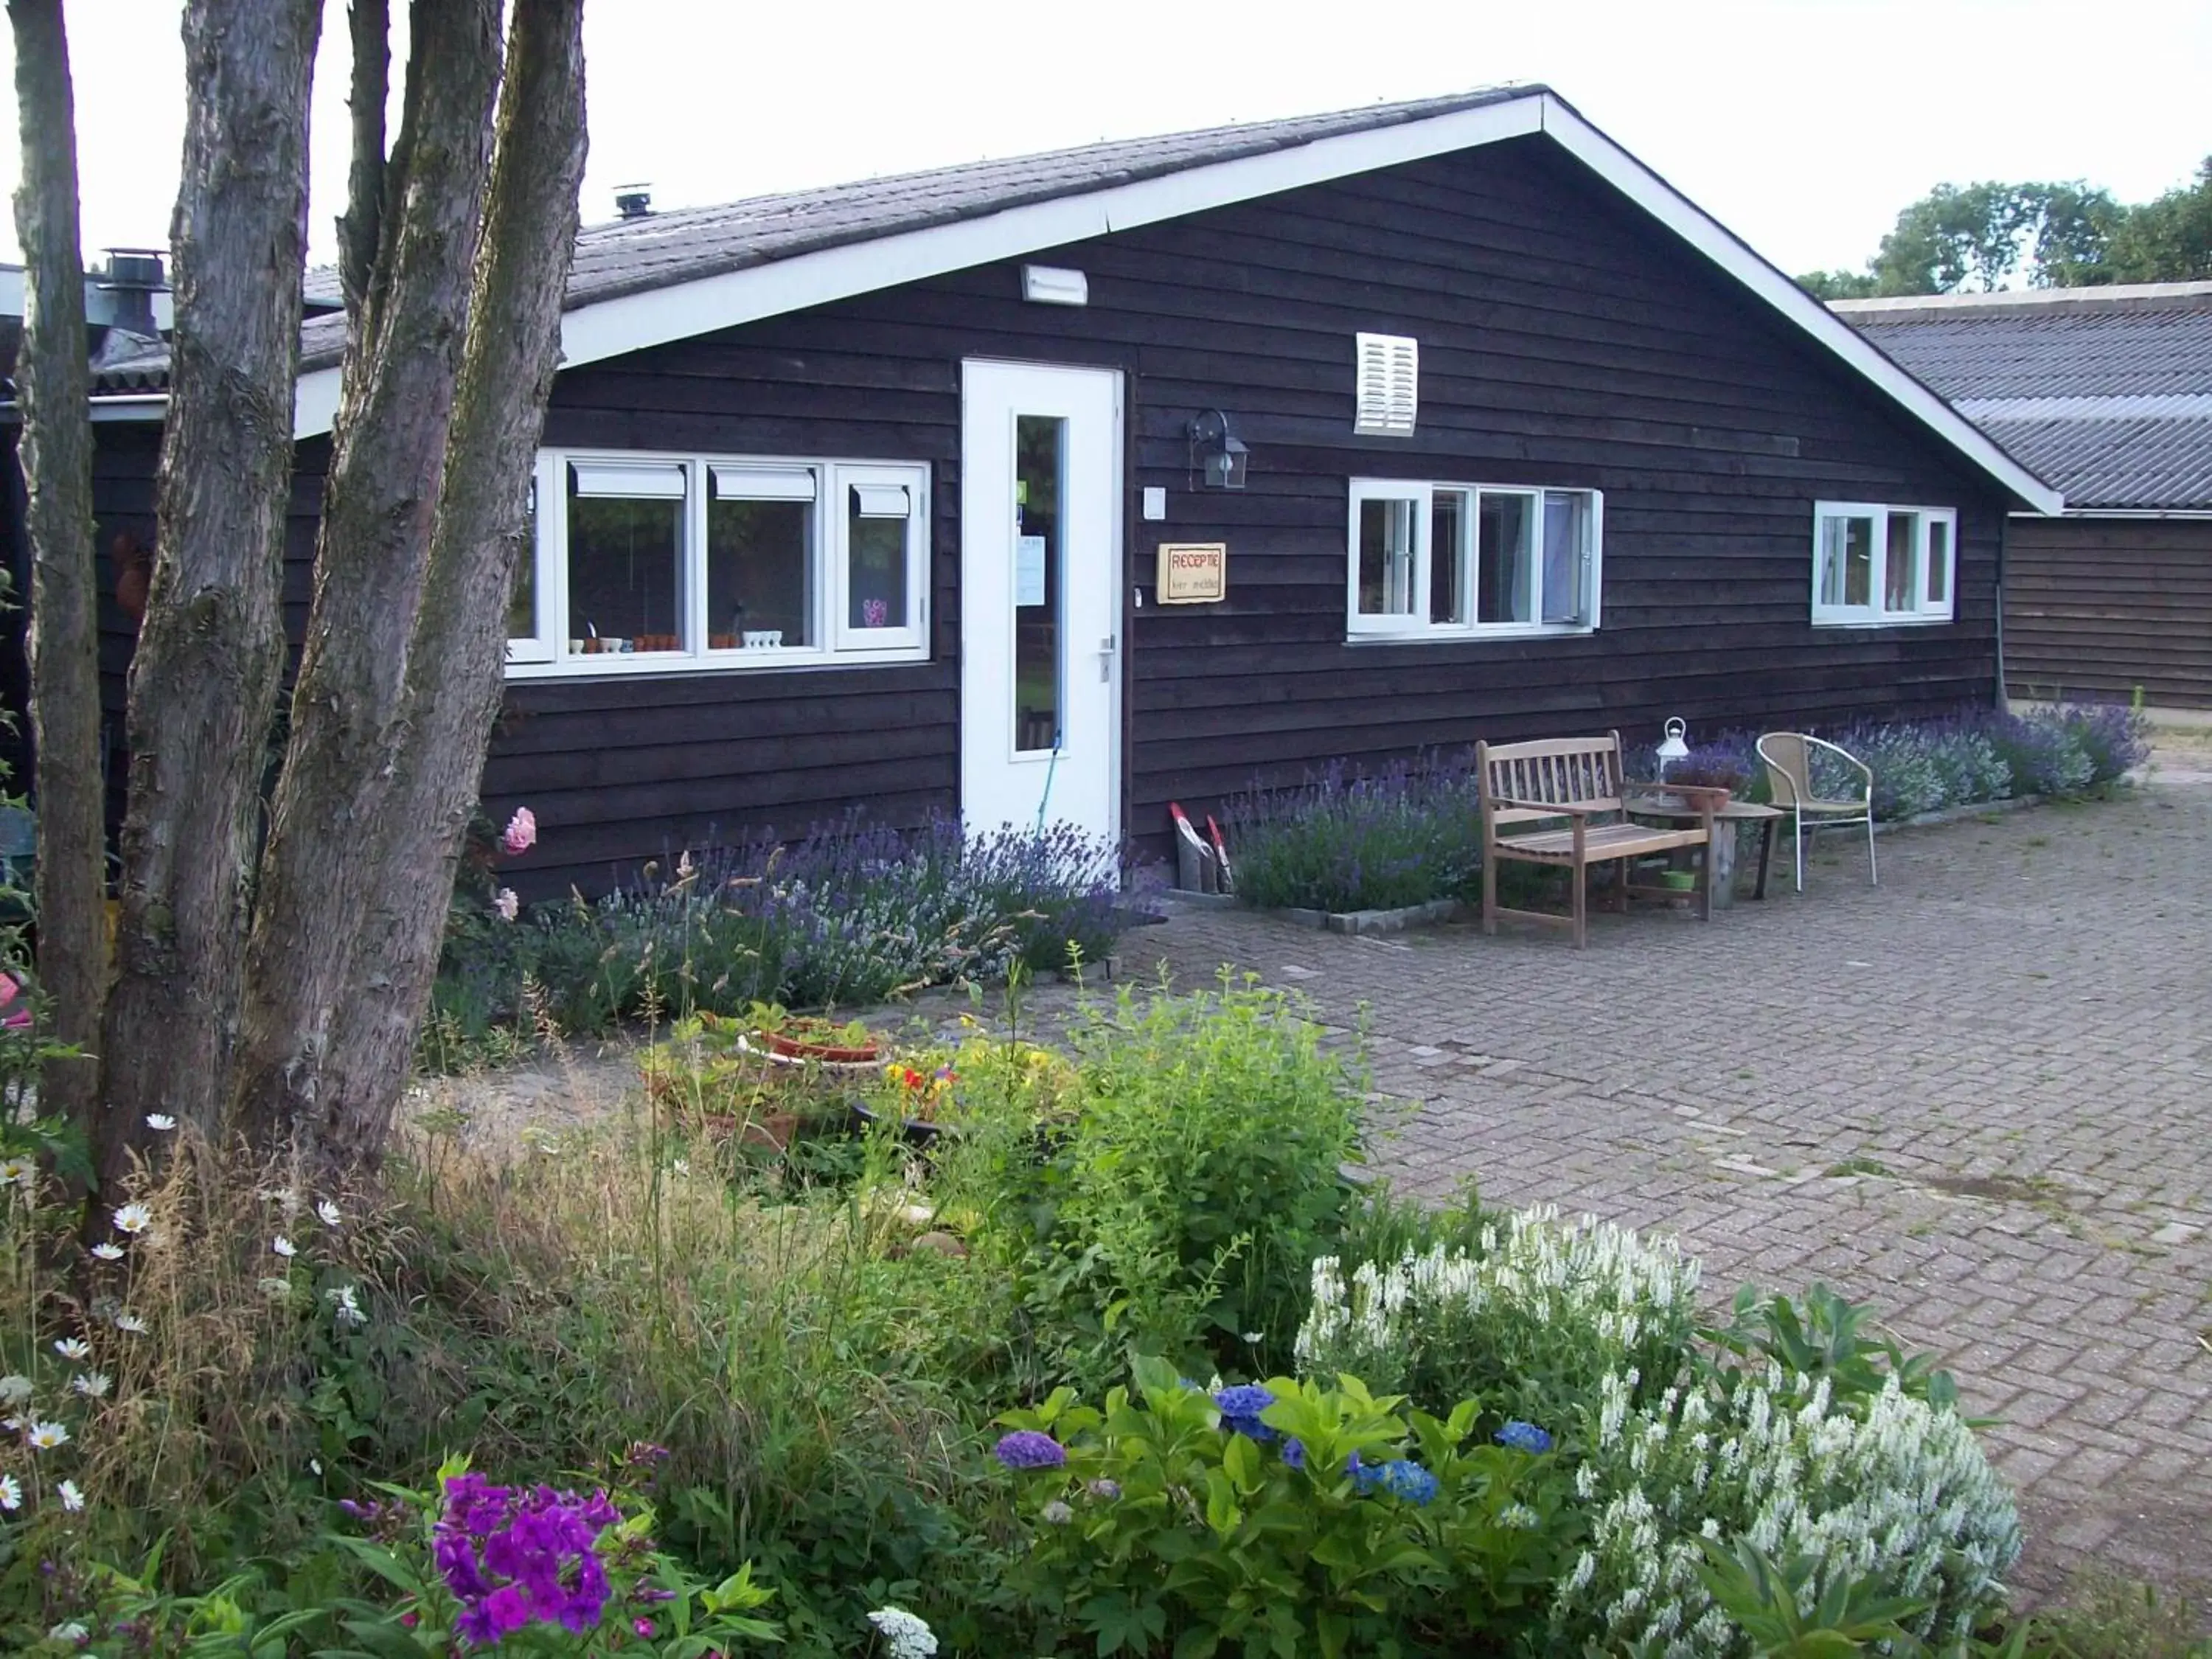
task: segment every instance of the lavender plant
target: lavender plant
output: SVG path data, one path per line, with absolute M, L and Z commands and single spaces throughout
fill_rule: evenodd
M 1403 907 L 1448 897 L 1471 898 L 1479 889 L 1481 840 L 1478 790 L 1471 750 L 1396 762 L 1372 773 L 1339 761 L 1289 787 L 1255 787 L 1224 805 L 1238 892 L 1255 906 L 1340 911 Z

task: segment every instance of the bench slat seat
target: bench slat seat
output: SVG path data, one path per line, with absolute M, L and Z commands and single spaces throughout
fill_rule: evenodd
M 1598 737 L 1492 745 L 1478 742 L 1476 761 L 1483 831 L 1483 925 L 1486 933 L 1496 933 L 1498 920 L 1504 915 L 1571 927 L 1577 949 L 1587 945 L 1587 870 L 1592 863 L 1618 862 L 1623 868 L 1614 887 L 1616 908 L 1626 911 L 1630 891 L 1626 863 L 1637 858 L 1704 846 L 1708 853 L 1697 861 L 1694 890 L 1702 919 L 1711 919 L 1711 851 L 1716 812 L 1724 794 L 1684 786 L 1672 788 L 1698 808 L 1698 822 L 1692 827 L 1655 828 L 1630 821 L 1624 806 L 1620 744 L 1617 732 Z M 1506 859 L 1569 869 L 1572 908 L 1567 916 L 1503 908 L 1496 899 L 1498 864 Z M 1508 836 L 1501 830 L 1531 823 L 1548 826 Z

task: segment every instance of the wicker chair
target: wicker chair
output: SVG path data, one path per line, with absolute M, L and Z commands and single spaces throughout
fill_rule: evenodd
M 1796 884 L 1798 892 L 1803 888 L 1805 842 L 1808 834 L 1823 828 L 1865 824 L 1868 836 L 1869 884 L 1877 884 L 1872 809 L 1873 774 L 1869 767 L 1840 746 L 1810 735 L 1794 732 L 1770 732 L 1759 738 L 1756 750 L 1767 769 L 1773 805 L 1790 815 L 1794 835 Z M 1811 779 L 1813 756 L 1817 752 L 1830 753 L 1857 772 L 1861 779 L 1857 794 L 1848 798 L 1820 797 Z

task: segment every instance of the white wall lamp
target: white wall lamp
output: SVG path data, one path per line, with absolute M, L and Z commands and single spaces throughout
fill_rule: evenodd
M 1191 422 L 1188 428 L 1190 448 L 1189 470 L 1194 476 L 1201 476 L 1206 487 L 1240 491 L 1245 488 L 1249 451 L 1233 434 L 1225 413 L 1212 409 Z
M 1022 268 L 1024 299 L 1030 302 L 1082 307 L 1087 304 L 1087 278 L 1083 270 L 1024 264 Z

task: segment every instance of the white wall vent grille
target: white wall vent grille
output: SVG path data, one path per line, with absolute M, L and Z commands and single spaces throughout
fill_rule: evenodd
M 1355 432 L 1367 435 L 1410 437 L 1415 431 L 1419 397 L 1419 345 L 1414 337 L 1361 332 L 1357 335 L 1357 403 Z

